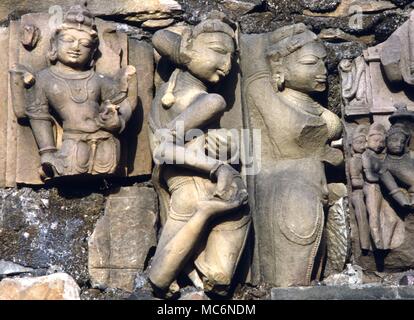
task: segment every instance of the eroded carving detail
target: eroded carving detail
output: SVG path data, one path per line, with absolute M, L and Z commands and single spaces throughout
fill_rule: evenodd
M 413 133 L 413 123 L 414 99 L 412 94 L 413 76 L 413 55 L 414 13 L 411 13 L 410 19 L 394 32 L 385 42 L 364 51 L 363 55 L 353 60 L 345 60 L 341 62 L 339 68 L 342 80 L 343 111 L 345 123 L 349 186 L 352 191 L 352 205 L 356 220 L 357 248 L 363 249 L 360 253 L 356 252 L 357 261 L 368 269 L 407 268 L 411 267 L 413 253 L 412 240 L 413 182 L 414 182 L 411 137 Z M 367 126 L 369 126 L 365 146 L 363 136 Z M 361 156 L 361 150 L 366 149 Z

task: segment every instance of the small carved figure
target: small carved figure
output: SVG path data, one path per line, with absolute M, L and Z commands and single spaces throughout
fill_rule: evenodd
M 398 221 L 398 217 L 395 211 L 391 206 L 387 199 L 383 196 L 380 183 L 380 173 L 385 156 L 384 149 L 385 151 L 386 129 L 382 124 L 377 123 L 373 123 L 370 127 L 367 140 L 367 149 L 363 155 L 363 164 L 365 181 L 364 188 L 366 207 L 368 212 L 371 235 L 375 245 L 374 249 L 381 250 L 386 250 L 394 248 L 402 244 L 403 238 L 400 237 L 401 232 L 395 232 L 395 226 Z
M 234 31 L 221 16 L 213 12 L 211 17 L 181 35 L 165 30 L 158 31 L 153 38 L 153 44 L 158 52 L 178 66 L 167 83 L 161 86 L 155 97 L 150 117 L 151 139 L 154 160 L 158 164 L 154 170 L 155 184 L 159 186 L 157 190 L 166 210 L 161 236 L 150 269 L 149 278 L 156 291 L 168 295 L 178 290 L 176 279 L 181 274 L 187 274 L 195 286 L 204 290 L 225 294 L 229 287 L 242 252 L 247 234 L 250 219 L 248 210 L 243 207 L 247 200 L 247 192 L 240 175 L 225 159 L 217 160 L 219 149 L 225 148 L 230 151 L 234 146 L 225 143 L 228 132 L 223 129 L 218 130 L 218 120 L 225 110 L 226 102 L 220 95 L 208 92 L 210 85 L 220 82 L 230 71 L 232 56 L 234 52 Z M 185 136 L 195 128 L 202 130 L 203 134 L 180 145 L 179 141 L 184 141 L 176 129 L 181 125 Z M 171 137 L 165 142 L 161 141 L 160 132 L 166 132 Z M 167 161 L 163 165 L 160 161 L 160 154 Z
M 41 175 L 45 178 L 60 176 L 83 174 L 111 174 L 116 171 L 120 156 L 120 144 L 117 136 L 125 127 L 135 107 L 137 94 L 137 89 L 130 86 L 135 75 L 135 67 L 129 66 L 120 70 L 118 76 L 114 78 L 95 72 L 94 67 L 99 40 L 92 14 L 83 6 L 79 5 L 70 8 L 65 17 L 63 23 L 51 34 L 49 55 L 50 65 L 36 74 L 31 101 L 25 105 L 25 115 L 29 118 L 31 127 L 38 146 L 41 159 Z M 60 147 L 53 131 L 54 123 L 59 123 L 64 130 Z M 34 45 L 36 38 L 36 28 L 29 34 L 25 44 Z M 26 69 L 22 66 L 15 66 L 15 70 Z M 20 110 L 17 105 L 14 110 Z
M 349 170 L 352 188 L 352 193 L 351 200 L 354 208 L 358 226 L 359 236 L 361 248 L 368 251 L 371 247 L 370 231 L 367 212 L 365 202 L 363 189 L 364 185 L 363 168 L 362 154 L 366 149 L 368 129 L 368 126 L 364 125 L 359 125 L 352 134 L 352 156 L 349 165 Z
M 414 160 L 411 156 L 408 146 L 410 141 L 411 135 L 408 129 L 404 124 L 396 123 L 391 127 L 387 133 L 386 141 L 387 153 L 381 167 L 380 174 L 381 181 L 387 188 L 393 198 L 403 207 L 409 207 L 412 205 L 414 198 Z M 399 187 L 396 181 L 400 183 L 407 189 L 408 193 Z

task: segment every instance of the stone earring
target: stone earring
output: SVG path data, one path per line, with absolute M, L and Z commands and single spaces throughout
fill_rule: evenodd
M 278 91 L 280 92 L 284 90 L 284 85 L 285 81 L 283 73 L 277 73 L 277 74 L 273 76 L 273 81 L 276 86 Z

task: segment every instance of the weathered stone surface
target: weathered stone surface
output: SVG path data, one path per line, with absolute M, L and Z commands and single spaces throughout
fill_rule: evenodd
M 181 12 L 181 7 L 175 0 L 147 0 L 143 1 L 137 0 L 119 0 L 115 1 L 107 0 L 88 0 L 88 7 L 96 16 L 104 16 L 117 17 L 126 21 L 143 21 L 149 19 L 156 19 L 169 18 L 176 15 Z M 6 20 L 10 15 L 14 17 L 31 12 L 47 12 L 53 6 L 58 6 L 65 11 L 71 6 L 79 3 L 79 0 L 68 0 L 70 1 L 54 0 L 35 1 L 20 0 L 16 1 L 12 0 L 4 0 L 0 9 L 0 22 Z M 54 7 L 54 12 L 61 9 Z
M 282 0 L 266 0 L 267 5 L 268 9 L 278 15 L 282 15 L 282 16 L 286 17 L 293 13 L 299 13 L 301 14 L 303 10 L 303 3 L 302 1 Z
M 182 296 L 178 299 L 181 300 L 200 301 L 203 301 L 210 300 L 203 291 L 195 291 L 191 292 L 188 292 L 180 295 Z
M 384 41 L 398 28 L 407 20 L 407 15 L 402 12 L 386 12 L 381 15 L 381 19 L 371 32 L 375 35 L 376 43 L 379 43 Z
M 405 275 L 400 279 L 399 284 L 402 285 L 407 285 L 414 286 L 414 274 L 408 274 L 410 275 Z
M 157 20 L 145 20 L 147 21 L 143 22 L 142 27 L 150 29 L 155 29 L 164 28 L 169 26 L 174 23 L 175 20 L 173 19 L 161 19 Z
M 0 258 L 35 269 L 48 269 L 52 267 L 70 274 L 80 285 L 84 285 L 89 279 L 87 268 L 87 239 L 93 231 L 93 227 L 103 210 L 104 197 L 88 189 L 83 189 L 78 186 L 70 192 L 64 189 L 55 189 L 35 191 L 29 188 L 0 190 Z
M 341 0 L 303 0 L 303 6 L 313 12 L 325 12 L 335 10 L 341 2 Z
M 410 300 L 414 299 L 414 286 L 391 286 L 369 285 L 360 285 L 358 286 L 318 286 L 312 287 L 278 288 L 272 288 L 271 295 L 272 300 Z
M 389 0 L 393 3 L 398 6 L 404 7 L 405 6 L 413 2 L 411 1 L 413 0 Z
M 331 42 L 349 42 L 356 41 L 361 42 L 367 44 L 371 44 L 375 41 L 375 36 L 373 35 L 361 36 L 358 37 L 347 33 L 338 28 L 329 28 L 327 29 L 323 29 L 318 35 L 320 39 Z
M 5 276 L 9 276 L 19 274 L 31 272 L 34 270 L 31 268 L 27 268 L 9 261 L 1 260 L 0 261 L 0 278 Z
M 156 245 L 157 198 L 153 188 L 133 186 L 122 188 L 108 197 L 104 216 L 97 222 L 96 227 L 89 241 L 89 272 L 93 286 L 103 288 L 109 287 L 122 289 L 130 292 L 134 290 L 136 275 L 144 270 L 148 256 Z
M 303 14 L 311 16 L 336 17 L 341 17 L 353 15 L 357 12 L 362 13 L 374 13 L 392 9 L 396 8 L 396 6 L 388 1 L 372 1 L 356 0 L 358 1 L 352 0 L 342 0 L 335 11 L 327 13 L 313 12 L 309 10 L 304 10 Z
M 5 279 L 0 282 L 0 300 L 80 300 L 80 288 L 72 277 L 64 273 L 57 273 L 48 276 L 28 278 L 30 277 L 20 278 L 9 278 Z
M 352 266 L 351 264 L 347 264 L 346 270 L 340 273 L 330 275 L 321 282 L 324 284 L 330 286 L 347 285 L 351 285 L 362 284 L 363 282 L 363 272 L 361 267 L 357 266 Z
M 222 0 L 221 3 L 224 9 L 228 10 L 229 11 L 234 15 L 239 16 L 241 16 L 253 10 L 257 7 L 262 4 L 263 1 L 259 0 Z

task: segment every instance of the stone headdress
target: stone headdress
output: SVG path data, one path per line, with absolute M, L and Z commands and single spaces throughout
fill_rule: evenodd
M 187 29 L 180 35 L 168 30 L 161 30 L 156 32 L 153 37 L 152 41 L 156 49 L 160 54 L 162 56 L 167 58 L 178 65 L 184 65 L 188 63 L 190 59 L 186 52 L 191 48 L 191 42 L 201 34 L 206 33 L 224 33 L 235 39 L 235 34 L 232 22 L 226 18 L 226 16 L 220 12 L 214 11 L 209 14 L 208 18 L 197 25 L 192 29 Z
M 63 23 L 57 27 L 56 32 L 63 30 L 72 29 L 80 30 L 89 33 L 93 38 L 97 37 L 97 33 L 96 28 L 94 21 L 94 17 L 90 11 L 83 5 L 75 5 L 70 8 L 64 17 Z
M 384 126 L 380 123 L 373 123 L 370 127 L 368 133 L 368 137 L 376 135 L 380 135 L 385 136 L 386 134 L 386 130 Z
M 52 36 L 50 40 L 50 47 L 48 55 L 49 59 L 52 63 L 56 60 L 57 56 L 56 39 L 59 33 L 64 30 L 73 29 L 83 31 L 87 33 L 91 36 L 94 43 L 95 51 L 98 46 L 98 35 L 94 21 L 94 17 L 90 11 L 83 5 L 76 5 L 71 7 L 65 15 L 62 24 L 57 27 L 54 31 Z
M 160 55 L 168 59 L 178 65 L 186 66 L 190 61 L 191 59 L 188 53 L 192 46 L 192 41 L 201 34 L 206 33 L 223 33 L 235 40 L 234 24 L 222 13 L 217 11 L 213 11 L 209 14 L 208 18 L 197 25 L 192 29 L 185 29 L 181 35 L 167 30 L 160 30 L 155 33 L 152 39 L 153 45 Z M 174 90 L 179 69 L 178 69 L 171 75 L 166 92 L 162 99 L 162 103 L 164 107 L 169 108 L 175 103 Z
M 278 29 L 277 32 L 274 32 L 269 35 L 269 46 L 266 52 L 266 57 L 277 60 L 281 58 L 285 57 L 296 51 L 305 45 L 318 39 L 317 35 L 308 29 L 303 23 L 302 23 L 292 25 L 283 27 Z
M 400 134 L 404 135 L 408 140 L 411 136 L 411 134 L 409 130 L 404 123 L 394 123 L 390 128 L 387 133 L 387 138 L 388 138 L 395 134 Z
M 358 138 L 363 137 L 367 137 L 368 131 L 368 126 L 362 124 L 357 126 L 352 135 L 352 141 L 356 140 Z

